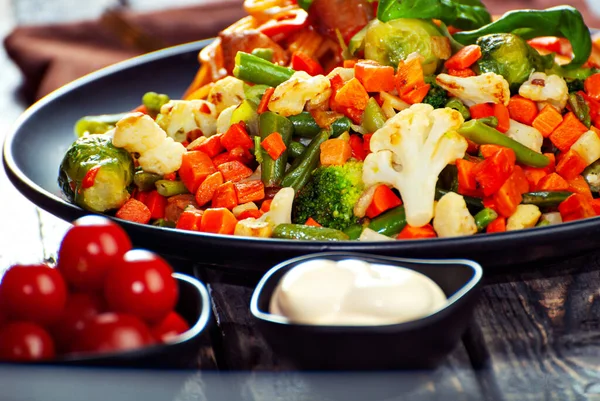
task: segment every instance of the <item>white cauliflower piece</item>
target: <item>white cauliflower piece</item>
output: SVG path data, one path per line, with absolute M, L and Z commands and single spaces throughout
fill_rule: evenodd
M 273 228 L 271 224 L 265 221 L 261 221 L 253 218 L 249 218 L 237 222 L 234 232 L 234 235 L 239 236 L 245 236 L 265 238 L 270 238 L 272 234 Z
M 203 100 L 172 100 L 161 107 L 160 113 L 157 117 L 157 122 L 166 132 L 168 136 L 179 142 L 187 141 L 187 134 L 193 131 L 199 130 L 204 137 L 210 137 L 216 133 L 217 123 L 217 113 L 215 105 Z
M 228 130 L 231 125 L 231 121 L 234 111 L 237 109 L 238 105 L 234 105 L 227 108 L 220 113 L 217 122 L 217 133 L 224 133 Z
M 453 192 L 447 192 L 437 203 L 435 210 L 435 216 L 433 222 L 434 229 L 439 237 L 454 237 L 459 236 L 472 235 L 477 232 L 477 228 L 474 217 L 470 214 L 463 196 Z
M 512 139 L 533 150 L 541 154 L 541 149 L 543 142 L 543 136 L 536 128 L 523 124 L 511 119 L 510 122 L 510 127 L 506 133 L 506 135 Z
M 392 241 L 396 240 L 392 238 L 377 232 L 367 227 L 362 232 L 359 238 L 358 237 L 358 241 L 365 242 L 388 241 Z
M 294 189 L 290 187 L 286 187 L 279 190 L 273 199 L 269 211 L 262 215 L 258 220 L 260 221 L 269 223 L 273 229 L 280 224 L 289 224 L 293 221 L 291 219 L 292 209 L 295 193 Z
M 159 145 L 166 138 L 166 134 L 154 120 L 149 116 L 143 113 L 135 112 L 127 115 L 118 122 L 113 135 L 112 142 L 115 147 L 123 148 L 131 153 L 142 153 Z
M 239 105 L 245 100 L 244 83 L 243 81 L 232 76 L 228 76 L 216 82 L 215 82 L 208 95 L 207 100 L 215 105 L 217 114 L 222 112 L 225 109 L 234 105 Z
M 542 215 L 538 206 L 529 204 L 524 205 L 522 204 L 517 206 L 516 211 L 507 219 L 507 223 L 506 227 L 507 231 L 517 230 L 534 227 L 538 221 L 541 215 Z
M 579 138 L 571 147 L 571 149 L 578 153 L 586 162 L 587 166 L 591 164 L 600 158 L 600 139 L 597 134 L 593 130 L 589 130 L 581 136 Z
M 543 102 L 538 106 L 542 109 L 547 102 L 560 110 L 564 109 L 568 100 L 568 88 L 565 80 L 557 75 L 547 75 L 541 72 L 533 72 L 527 82 L 523 83 L 519 89 L 519 95 L 531 100 L 538 102 Z
M 329 79 L 322 75 L 312 76 L 302 70 L 294 73 L 290 79 L 277 86 L 268 104 L 269 110 L 286 117 L 298 114 L 302 112 L 307 102 L 312 107 L 324 103 L 331 95 L 331 87 Z
M 335 67 L 327 76 L 327 78 L 331 79 L 337 75 L 341 75 L 340 76 L 344 82 L 348 82 L 349 81 L 353 78 L 355 77 L 355 73 L 354 68 Z
M 510 98 L 510 90 L 508 82 L 500 75 L 491 72 L 480 75 L 471 77 L 457 77 L 446 74 L 439 74 L 436 78 L 436 83 L 446 90 L 453 96 L 459 98 L 466 106 L 470 107 L 477 104 L 490 102 L 508 105 Z
M 166 137 L 161 144 L 140 154 L 138 161 L 141 168 L 146 172 L 164 175 L 176 171 L 181 167 L 183 154 L 186 152 L 186 148 L 180 143 L 174 141 L 171 137 Z
M 365 186 L 380 184 L 391 185 L 399 190 L 406 209 L 407 222 L 412 226 L 419 227 L 429 223 L 434 214 L 434 203 L 435 187 L 440 173 L 445 166 L 464 156 L 468 145 L 466 140 L 455 131 L 464 123 L 462 115 L 457 111 L 449 108 L 435 109 L 429 104 L 415 104 L 399 113 L 387 121 L 384 126 L 375 132 L 370 141 L 371 152 L 365 160 L 363 167 L 363 179 Z
M 540 218 L 540 222 L 547 222 L 548 225 L 554 225 L 563 223 L 562 218 L 560 212 L 548 212 L 550 213 L 546 213 L 542 214 Z

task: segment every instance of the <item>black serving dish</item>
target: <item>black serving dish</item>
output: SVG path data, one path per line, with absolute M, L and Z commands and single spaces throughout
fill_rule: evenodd
M 353 253 L 320 253 L 289 260 L 274 267 L 260 281 L 252 296 L 250 310 L 260 330 L 275 352 L 299 367 L 305 369 L 372 370 L 395 369 L 421 369 L 435 367 L 456 345 L 465 331 L 477 300 L 478 284 L 482 276 L 482 267 L 470 260 L 418 260 Z M 356 258 L 372 263 L 397 265 L 411 269 L 426 275 L 440 286 L 448 298 L 448 302 L 443 308 L 424 318 L 400 324 L 373 326 L 331 326 L 296 324 L 289 322 L 284 316 L 269 314 L 269 302 L 281 278 L 296 265 L 309 260 L 322 259 L 336 260 Z

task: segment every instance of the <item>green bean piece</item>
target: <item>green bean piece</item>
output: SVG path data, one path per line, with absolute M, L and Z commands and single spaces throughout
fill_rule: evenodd
M 295 71 L 289 68 L 277 65 L 254 55 L 239 51 L 235 58 L 235 66 L 233 72 L 234 76 L 244 81 L 259 84 L 269 85 L 275 87 L 291 78 Z
M 251 102 L 257 107 L 261 100 L 265 92 L 269 87 L 268 85 L 249 85 L 244 83 L 244 92 L 246 99 Z
M 464 199 L 467 206 L 469 210 L 478 212 L 484 208 L 483 202 L 481 199 L 469 196 L 461 195 Z M 449 192 L 456 192 L 443 189 L 436 187 L 435 191 L 435 200 L 439 200 L 443 196 Z
M 390 237 L 399 234 L 406 225 L 407 224 L 404 206 L 402 205 L 387 211 L 371 220 L 368 227 L 379 233 Z
M 487 117 L 476 119 L 480 122 L 484 124 L 493 128 L 497 128 L 499 121 L 498 123 L 498 118 L 494 116 L 490 116 L 488 117 Z
M 365 109 L 363 117 L 362 125 L 365 130 L 370 133 L 374 133 L 384 125 L 386 121 L 386 117 L 381 108 L 377 102 L 374 98 L 370 98 Z
M 151 224 L 154 226 L 166 228 L 175 228 L 177 223 L 163 219 L 157 219 Z
M 288 117 L 288 118 L 292 123 L 294 127 L 294 135 L 306 138 L 313 138 L 321 132 L 321 128 L 316 122 L 312 116 L 309 112 L 302 112 L 300 114 Z
M 181 194 L 184 194 L 189 192 L 186 187 L 182 181 L 160 180 L 155 182 L 155 186 L 159 194 L 166 197 L 169 197 Z
M 328 139 L 330 135 L 328 131 L 321 131 L 311 142 L 302 156 L 296 159 L 286 174 L 281 182 L 281 186 L 286 187 L 292 187 L 297 193 L 309 180 L 312 172 L 317 166 L 320 159 L 320 145 Z
M 289 146 L 288 149 L 288 153 L 289 157 L 293 158 L 297 158 L 301 156 L 307 148 L 306 146 L 299 142 L 295 141 L 291 141 Z
M 155 184 L 157 181 L 162 179 L 162 175 L 142 171 L 138 171 L 134 174 L 133 181 L 137 188 L 141 191 L 147 191 L 155 189 Z
M 521 196 L 523 197 L 522 204 L 531 204 L 535 205 L 539 207 L 550 207 L 557 206 L 569 197 L 573 193 L 568 191 L 541 191 L 537 192 L 533 192 L 525 193 Z
M 272 235 L 273 238 L 302 240 L 319 241 L 340 241 L 349 240 L 348 235 L 339 230 L 323 227 L 308 226 L 301 224 L 279 224 L 274 228 Z
M 267 48 L 257 48 L 253 50 L 252 50 L 251 54 L 255 56 L 259 57 L 267 61 L 272 62 L 274 53 L 273 49 Z
M 534 167 L 544 167 L 548 165 L 550 161 L 546 156 L 531 149 L 501 133 L 495 129 L 484 124 L 477 120 L 470 120 L 465 123 L 458 129 L 458 133 L 475 143 L 480 145 L 487 144 L 493 144 L 506 147 L 512 149 L 515 153 L 517 161 L 523 164 Z
M 265 139 L 271 134 L 275 132 L 280 134 L 286 147 L 289 147 L 293 132 L 293 124 L 286 118 L 271 112 L 263 112 L 259 118 L 259 130 L 261 141 Z M 284 176 L 289 154 L 288 148 L 275 160 L 261 147 L 262 156 L 261 171 L 261 177 L 263 182 L 266 187 L 272 187 L 279 186 Z
M 254 144 L 254 155 L 257 162 L 261 164 L 263 163 L 261 140 L 260 136 L 256 136 L 253 138 Z
M 484 231 L 487 226 L 492 222 L 497 219 L 498 215 L 493 209 L 488 208 L 484 208 L 484 209 L 477 213 L 474 217 L 475 222 L 479 233 L 480 232 Z
M 571 109 L 577 117 L 587 128 L 591 128 L 591 122 L 590 109 L 585 99 L 578 93 L 570 93 L 568 99 L 568 104 L 571 108 Z
M 354 224 L 350 226 L 343 230 L 344 233 L 347 234 L 350 240 L 358 240 L 360 237 L 364 229 L 363 225 L 359 224 Z
M 352 123 L 352 121 L 347 117 L 342 117 L 336 120 L 331 124 L 329 129 L 331 133 L 330 136 L 332 138 L 336 138 L 343 134 L 344 132 L 348 132 Z
M 536 225 L 536 227 L 542 227 L 551 225 L 550 221 L 546 220 L 540 220 Z
M 468 108 L 457 98 L 452 98 L 446 103 L 445 107 L 451 108 L 456 110 L 460 112 L 463 117 L 465 121 L 471 118 L 470 112 Z
M 143 105 L 146 107 L 150 114 L 155 115 L 159 113 L 163 105 L 164 105 L 170 101 L 169 96 L 165 94 L 161 94 L 154 92 L 148 92 L 143 95 L 142 100 Z
M 113 114 L 90 116 L 86 116 L 79 119 L 74 126 L 74 132 L 77 137 L 81 137 L 87 134 L 103 134 L 115 127 L 118 122 L 128 114 L 126 113 L 121 113 L 119 114 Z

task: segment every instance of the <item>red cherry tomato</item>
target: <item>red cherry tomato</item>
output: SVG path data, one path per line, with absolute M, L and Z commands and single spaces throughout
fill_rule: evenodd
M 177 283 L 172 276 L 172 270 L 168 263 L 156 254 L 143 250 L 133 250 L 128 252 L 110 268 L 106 279 L 104 292 L 109 308 L 117 312 L 129 313 L 151 323 L 158 322 L 166 317 L 176 304 L 178 293 Z
M 76 220 L 73 227 L 67 232 L 62 241 L 58 254 L 58 267 L 68 284 L 80 291 L 98 291 L 102 289 L 108 268 L 127 251 L 132 247 L 129 237 L 123 229 L 115 223 L 101 216 L 89 215 Z
M 0 286 L 1 298 L 5 313 L 14 320 L 24 320 L 44 324 L 52 323 L 60 316 L 66 304 L 67 292 L 66 284 L 58 271 L 46 265 L 14 265 L 5 274 Z
M 53 358 L 55 355 L 54 347 L 52 339 L 46 330 L 36 324 L 28 322 L 12 322 L 0 328 L 0 361 L 4 361 L 19 362 L 44 360 Z
M 135 316 L 118 313 L 103 313 L 93 318 L 84 328 L 79 338 L 73 348 L 74 352 L 88 353 L 89 352 L 116 352 L 130 350 L 146 346 L 154 343 L 154 339 L 145 323 Z
M 64 311 L 58 320 L 50 327 L 50 331 L 54 339 L 57 350 L 64 352 L 69 352 L 73 344 L 80 338 L 83 331 L 86 326 L 93 318 L 104 310 L 103 299 L 96 295 L 87 293 L 75 293 L 69 295 L 67 301 Z
M 166 342 L 171 339 L 189 330 L 189 325 L 178 313 L 174 312 L 170 312 L 161 322 L 151 327 L 152 334 L 158 341 L 162 342 Z

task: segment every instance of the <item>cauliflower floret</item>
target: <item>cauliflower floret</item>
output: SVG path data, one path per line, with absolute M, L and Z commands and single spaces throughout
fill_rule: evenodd
M 270 238 L 272 234 L 273 229 L 272 225 L 268 222 L 259 220 L 252 218 L 248 218 L 237 222 L 234 232 L 234 235 L 239 236 L 245 236 L 266 238 Z
M 311 76 L 302 70 L 294 73 L 290 79 L 277 86 L 268 104 L 269 110 L 277 113 L 285 117 L 298 114 L 302 112 L 307 102 L 311 108 L 323 103 L 329 98 L 331 94 L 330 81 L 324 75 Z
M 538 107 L 543 108 L 547 102 L 560 110 L 564 109 L 568 100 L 568 88 L 564 79 L 556 75 L 547 75 L 541 72 L 533 72 L 528 81 L 524 82 L 519 89 L 519 95 L 531 100 L 538 102 L 543 102 L 538 105 Z
M 578 153 L 585 161 L 587 166 L 591 164 L 600 158 L 600 139 L 594 131 L 590 130 L 585 133 L 579 137 L 579 138 L 571 147 L 571 149 Z
M 295 193 L 294 189 L 290 187 L 286 187 L 279 190 L 273 199 L 269 211 L 262 215 L 258 220 L 260 221 L 269 223 L 273 228 L 280 224 L 290 224 L 292 221 L 291 217 L 293 204 Z
M 117 123 L 113 136 L 112 142 L 115 147 L 123 148 L 131 153 L 142 153 L 161 144 L 167 135 L 156 123 L 151 117 L 143 113 L 135 112 L 127 115 Z
M 355 77 L 355 73 L 354 68 L 335 67 L 327 76 L 327 78 L 331 79 L 332 78 L 336 76 L 334 75 L 339 75 L 345 83 L 349 81 L 353 78 Z
M 367 227 L 362 232 L 358 240 L 362 242 L 388 241 L 394 241 L 394 239 L 385 235 L 379 233 Z
M 216 106 L 216 112 L 220 113 L 225 109 L 234 105 L 239 105 L 245 100 L 244 83 L 242 80 L 231 76 L 228 76 L 214 83 L 209 93 L 207 100 Z
M 208 137 L 216 134 L 217 118 L 217 113 L 215 105 L 203 100 L 173 100 L 162 106 L 160 114 L 157 117 L 157 122 L 166 132 L 168 136 L 173 138 L 176 142 L 182 142 L 188 139 L 187 134 L 193 131 L 199 130 L 203 136 Z
M 507 223 L 506 227 L 507 231 L 517 230 L 534 227 L 541 216 L 541 213 L 539 207 L 535 205 L 528 204 L 526 205 L 518 205 L 515 212 L 507 219 Z
M 472 235 L 477 232 L 477 228 L 474 217 L 470 214 L 463 196 L 453 192 L 447 192 L 437 203 L 435 210 L 435 216 L 433 220 L 433 225 L 438 237 L 452 237 L 468 235 Z
M 231 125 L 231 121 L 234 111 L 237 109 L 238 105 L 234 105 L 227 108 L 220 113 L 217 122 L 217 133 L 225 133 L 229 129 Z
M 455 131 L 464 123 L 462 115 L 457 111 L 449 108 L 435 109 L 427 104 L 415 104 L 399 113 L 387 121 L 382 128 L 376 131 L 370 141 L 371 153 L 365 158 L 363 169 L 363 180 L 365 185 L 385 184 L 393 186 L 399 190 L 405 205 L 407 221 L 411 226 L 419 227 L 429 223 L 434 214 L 435 187 L 440 173 L 445 166 L 464 156 L 468 145 L 466 140 Z
M 543 136 L 536 128 L 523 124 L 511 119 L 510 122 L 510 127 L 506 133 L 506 135 L 512 139 L 533 150 L 541 154 L 541 149 L 543 142 Z
M 491 102 L 507 105 L 510 99 L 510 93 L 509 84 L 503 76 L 490 72 L 481 75 L 470 77 L 457 77 L 446 74 L 439 74 L 436 78 L 436 83 L 447 91 L 453 96 L 459 98 L 466 106 L 470 107 L 476 104 Z
M 186 150 L 184 146 L 180 143 L 175 141 L 168 136 L 160 145 L 145 152 L 140 154 L 138 161 L 141 168 L 146 172 L 164 175 L 179 170 L 182 163 L 182 157 Z

